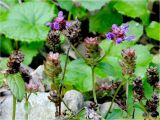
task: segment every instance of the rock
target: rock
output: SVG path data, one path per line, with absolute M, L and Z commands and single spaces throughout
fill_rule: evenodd
M 55 113 L 56 109 L 54 104 L 48 100 L 48 95 L 50 94 L 46 93 L 38 93 L 37 95 L 33 94 L 31 95 L 29 100 L 31 105 L 31 108 L 29 114 L 29 120 L 56 120 L 55 115 Z M 7 96 L 5 100 L 0 105 L 0 120 L 11 120 L 12 114 L 12 96 Z M 24 101 L 21 102 L 17 102 L 16 119 L 17 120 L 25 120 L 24 102 Z
M 100 112 L 103 117 L 105 117 L 106 113 L 107 113 L 109 108 L 111 104 L 111 102 L 107 102 L 100 105 Z M 112 107 L 113 109 L 116 105 L 117 104 L 113 103 Z
M 39 91 L 45 91 L 44 84 L 43 86 L 42 81 L 44 78 L 43 72 L 44 70 L 44 66 L 42 65 L 41 64 L 38 68 L 31 73 L 32 79 L 34 82 L 39 84 Z
M 67 105 L 72 111 L 77 112 L 84 106 L 84 100 L 83 95 L 79 92 L 75 90 L 69 90 L 71 91 L 67 91 L 66 94 L 65 94 L 63 99 L 64 101 Z

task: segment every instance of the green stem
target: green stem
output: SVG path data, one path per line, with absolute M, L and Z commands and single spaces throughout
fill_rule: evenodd
M 16 112 L 16 98 L 13 94 L 13 107 L 12 116 L 12 120 L 15 120 Z
M 97 105 L 96 90 L 95 89 L 96 81 L 94 72 L 94 68 L 96 67 L 92 66 L 91 65 L 92 75 L 92 83 L 93 89 L 92 87 L 94 101 L 96 104 Z
M 117 94 L 118 94 L 119 91 L 122 86 L 126 81 L 123 82 L 123 80 L 120 85 L 118 87 L 114 95 L 109 108 L 107 114 L 106 113 L 105 118 L 106 120 L 110 112 L 115 99 Z
M 68 17 L 68 21 L 72 20 L 71 19 L 71 12 L 69 12 Z

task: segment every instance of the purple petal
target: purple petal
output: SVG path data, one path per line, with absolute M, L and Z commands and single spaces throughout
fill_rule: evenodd
M 121 38 L 117 38 L 116 41 L 117 45 L 118 44 L 122 43 L 123 39 Z
M 66 22 L 65 28 L 68 29 L 70 26 L 71 28 L 72 23 L 71 25 L 71 22 Z
M 112 30 L 117 29 L 118 29 L 118 26 L 115 24 L 112 25 Z
M 47 22 L 46 25 L 47 26 L 51 26 L 52 23 L 51 22 Z
M 112 32 L 108 32 L 106 35 L 106 38 L 110 40 L 112 40 L 116 37 L 115 36 Z
M 63 13 L 64 12 L 60 11 L 59 10 L 58 17 L 64 17 L 63 14 Z
M 54 22 L 53 25 L 53 29 L 58 30 L 59 30 L 59 23 L 58 22 Z
M 130 41 L 136 38 L 135 37 L 135 36 L 131 35 L 133 36 L 129 36 L 124 39 Z
M 127 24 L 122 24 L 120 27 L 123 32 L 126 33 L 128 32 L 129 25 Z

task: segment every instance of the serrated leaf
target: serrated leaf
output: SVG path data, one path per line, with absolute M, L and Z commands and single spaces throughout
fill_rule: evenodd
M 0 31 L 0 32 L 4 33 L 7 37 L 16 40 L 25 41 L 29 42 L 34 41 L 43 41 L 46 39 L 49 29 L 45 24 L 49 21 L 50 21 L 53 16 L 53 11 L 52 7 L 48 4 L 44 2 L 27 2 L 20 5 L 19 4 L 13 7 L 10 11 L 8 15 L 8 17 L 6 21 L 0 23 L 1 26 Z
M 25 94 L 25 84 L 20 74 L 18 73 L 14 74 L 11 74 L 7 76 L 7 82 L 10 89 L 12 93 L 17 99 L 21 101 L 23 98 Z
M 71 62 L 68 64 L 65 77 L 64 84 L 69 85 L 71 85 L 76 89 L 82 92 L 86 92 L 92 90 L 92 85 L 91 72 L 91 68 L 85 64 L 86 63 L 82 60 L 78 60 L 80 59 L 76 60 L 75 60 Z
M 149 18 L 149 10 L 148 12 L 147 7 L 148 3 L 147 0 L 138 0 L 140 1 L 133 0 L 132 2 L 127 0 L 118 0 L 114 6 L 121 14 L 134 18 L 139 17 L 141 18 L 144 24 L 148 24 Z
M 101 7 L 105 5 L 107 1 L 110 1 L 108 0 L 103 0 L 99 1 L 95 0 L 80 0 L 79 2 L 81 3 L 81 7 L 82 6 L 90 11 L 94 11 L 100 9 L 101 9 Z
M 96 66 L 95 70 L 96 74 L 101 78 L 105 78 L 107 76 L 114 76 L 115 74 L 115 72 L 113 66 L 105 62 L 101 62 Z
M 160 41 L 160 23 L 153 21 L 152 21 L 150 25 L 146 28 L 147 36 L 149 36 L 149 37 L 154 39 Z
M 113 9 L 111 4 L 109 4 L 106 6 L 100 11 L 96 14 L 90 17 L 89 20 L 89 29 L 91 32 L 95 32 L 104 33 L 110 30 L 113 23 L 114 24 L 118 24 L 118 25 L 122 23 L 122 16 L 114 10 Z

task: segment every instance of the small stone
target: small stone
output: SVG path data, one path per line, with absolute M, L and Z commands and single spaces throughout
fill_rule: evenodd
M 72 111 L 77 112 L 82 108 L 84 104 L 84 100 L 83 95 L 79 92 L 75 90 L 69 90 L 71 91 L 67 91 L 66 94 L 65 94 L 63 99 L 64 101 L 67 105 Z

